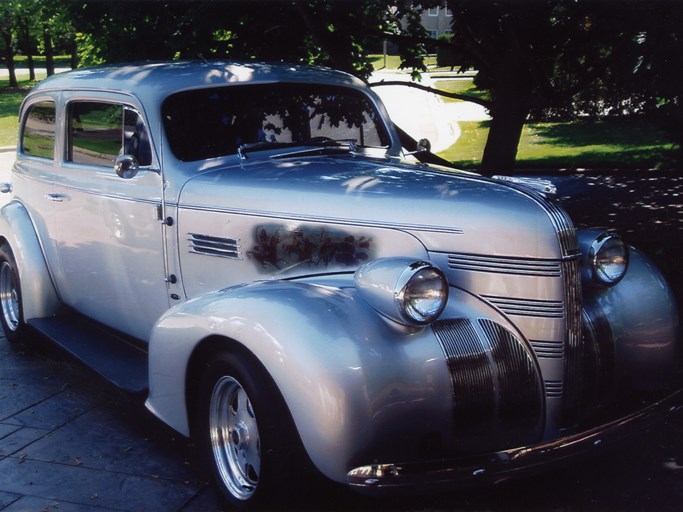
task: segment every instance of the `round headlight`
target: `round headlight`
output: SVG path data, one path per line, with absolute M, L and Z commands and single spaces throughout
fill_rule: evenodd
M 411 326 L 424 326 L 434 321 L 441 315 L 448 301 L 449 287 L 446 277 L 440 270 L 428 262 L 399 257 L 397 258 L 380 258 L 364 265 L 356 271 L 354 278 L 361 297 L 379 313 L 396 322 Z
M 405 269 L 397 282 L 395 295 L 399 310 L 404 319 L 410 323 L 421 325 L 429 324 L 439 317 L 446 305 L 448 297 L 448 284 L 446 278 L 440 270 L 425 262 L 416 262 Z
M 628 248 L 618 235 L 611 233 L 604 233 L 597 238 L 590 247 L 588 258 L 588 262 L 591 267 L 593 280 L 606 285 L 613 285 L 617 283 L 622 279 L 626 272 L 628 267 L 629 255 Z

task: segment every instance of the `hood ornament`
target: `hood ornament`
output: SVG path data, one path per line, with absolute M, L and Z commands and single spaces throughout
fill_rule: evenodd
M 496 180 L 508 182 L 519 185 L 525 186 L 545 195 L 557 195 L 557 187 L 549 180 L 539 178 L 496 175 L 491 178 Z

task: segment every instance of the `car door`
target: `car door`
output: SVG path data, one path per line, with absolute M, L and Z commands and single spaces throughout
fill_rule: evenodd
M 58 92 L 30 98 L 22 111 L 22 120 L 17 158 L 13 170 L 12 185 L 14 196 L 28 211 L 45 255 L 48 266 L 51 270 L 56 258 L 53 236 L 54 226 L 54 204 L 51 200 L 54 176 L 58 163 L 56 147 L 58 147 L 57 112 Z
M 148 340 L 152 326 L 169 305 L 164 268 L 164 251 L 163 228 L 157 213 L 162 199 L 162 177 L 152 169 L 159 169 L 141 111 L 128 102 L 111 96 L 85 97 L 75 95 L 67 100 L 65 115 L 65 151 L 63 164 L 54 181 L 53 197 L 55 204 L 55 233 L 59 264 L 56 279 L 59 292 L 66 304 L 87 316 L 142 340 Z M 119 178 L 114 169 L 114 160 L 123 153 L 133 155 L 141 166 L 141 172 L 129 179 Z

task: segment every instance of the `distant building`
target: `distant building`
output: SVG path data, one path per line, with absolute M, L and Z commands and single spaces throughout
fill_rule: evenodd
M 452 21 L 453 13 L 447 6 L 447 2 L 444 1 L 440 6 L 425 9 L 421 16 L 421 23 L 432 38 L 436 38 L 442 34 L 452 34 Z

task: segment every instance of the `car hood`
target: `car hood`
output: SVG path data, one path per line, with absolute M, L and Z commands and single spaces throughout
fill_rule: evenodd
M 417 237 L 429 251 L 540 258 L 561 258 L 556 234 L 540 196 L 519 187 L 478 176 L 442 171 L 426 166 L 408 164 L 386 159 L 371 159 L 350 155 L 281 159 L 251 158 L 240 165 L 204 171 L 188 181 L 180 193 L 180 207 L 236 213 L 304 222 L 381 227 L 408 232 Z

